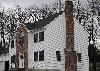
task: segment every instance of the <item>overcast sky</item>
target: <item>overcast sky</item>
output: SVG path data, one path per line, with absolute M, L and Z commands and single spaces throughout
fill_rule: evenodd
M 7 8 L 12 7 L 17 4 L 17 5 L 21 5 L 22 7 L 26 7 L 30 5 L 31 3 L 31 5 L 35 4 L 36 5 L 41 6 L 41 4 L 49 4 L 55 1 L 58 1 L 56 0 L 0 0 L 0 2 L 1 6 Z M 61 0 L 63 1 L 65 0 Z

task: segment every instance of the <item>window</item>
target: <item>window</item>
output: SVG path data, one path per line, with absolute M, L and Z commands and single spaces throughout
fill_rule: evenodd
M 34 34 L 34 43 L 44 41 L 44 31 Z
M 15 63 L 15 55 L 14 55 L 12 56 L 11 57 L 11 63 Z
M 23 59 L 25 57 L 22 55 L 20 55 L 20 58 Z
M 25 40 L 24 32 L 21 32 L 19 35 L 19 43 L 22 47 L 25 41 L 24 38 Z
M 40 32 L 39 33 L 39 42 L 42 41 L 44 41 L 44 31 Z
M 35 34 L 34 35 L 34 43 L 38 42 L 38 33 L 37 33 Z
M 56 53 L 57 61 L 61 61 L 61 56 L 60 51 L 56 51 Z
M 38 51 L 36 52 L 34 52 L 34 60 L 35 62 L 38 61 Z
M 43 51 L 39 51 L 39 61 L 44 61 L 44 49 Z
M 14 40 L 12 40 L 11 43 L 11 48 L 14 48 Z
M 78 61 L 81 62 L 81 53 L 77 53 Z

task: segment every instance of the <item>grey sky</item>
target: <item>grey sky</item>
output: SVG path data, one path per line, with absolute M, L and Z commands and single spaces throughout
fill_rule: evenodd
M 57 0 L 0 0 L 1 6 L 7 8 L 12 7 L 16 4 L 23 6 L 21 7 L 26 7 L 30 5 L 30 4 L 33 5 L 34 4 L 40 6 L 42 4 L 48 4 L 53 2 Z M 63 1 L 65 0 L 61 0 Z

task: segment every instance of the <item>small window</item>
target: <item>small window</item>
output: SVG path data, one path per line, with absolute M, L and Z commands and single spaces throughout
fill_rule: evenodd
M 38 33 L 37 33 L 35 34 L 34 35 L 34 43 L 38 42 Z
M 11 43 L 11 48 L 14 48 L 14 40 L 12 40 Z
M 36 52 L 34 52 L 34 60 L 35 62 L 38 61 L 38 51 Z
M 44 41 L 44 31 L 43 31 L 39 33 L 39 42 L 42 41 Z
M 25 41 L 24 38 L 25 40 L 24 32 L 23 32 L 19 34 L 20 38 L 19 36 L 19 43 L 22 47 Z
M 79 62 L 81 62 L 81 53 L 77 53 L 78 61 Z
M 39 51 L 39 61 L 44 61 L 44 49 L 43 51 Z
M 15 55 L 14 55 L 12 56 L 11 57 L 11 63 L 15 63 Z
M 22 36 L 23 37 L 20 37 L 19 43 L 22 47 L 24 43 L 24 36 Z
M 20 55 L 20 58 L 23 59 L 25 57 L 22 55 Z
M 60 51 L 56 51 L 56 53 L 57 61 L 61 61 L 61 56 Z

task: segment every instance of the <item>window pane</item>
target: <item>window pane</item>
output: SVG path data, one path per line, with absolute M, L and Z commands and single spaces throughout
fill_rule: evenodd
M 11 43 L 11 48 L 14 48 L 14 40 L 12 40 Z
M 38 42 L 38 33 L 37 33 L 35 34 L 34 35 L 34 43 Z
M 14 55 L 12 56 L 11 57 L 11 63 L 15 63 L 15 55 Z
M 23 46 L 25 39 L 24 41 L 24 36 L 21 36 L 19 40 L 19 44 L 22 46 Z
M 80 61 L 81 63 L 81 53 L 77 53 L 79 63 Z
M 44 41 L 44 31 L 43 31 L 39 33 L 39 42 L 42 41 Z
M 56 53 L 57 61 L 61 61 L 61 56 L 60 51 L 56 51 Z
M 34 52 L 34 61 L 38 61 L 38 51 L 36 52 Z
M 39 61 L 44 61 L 44 49 L 43 51 L 39 51 Z

